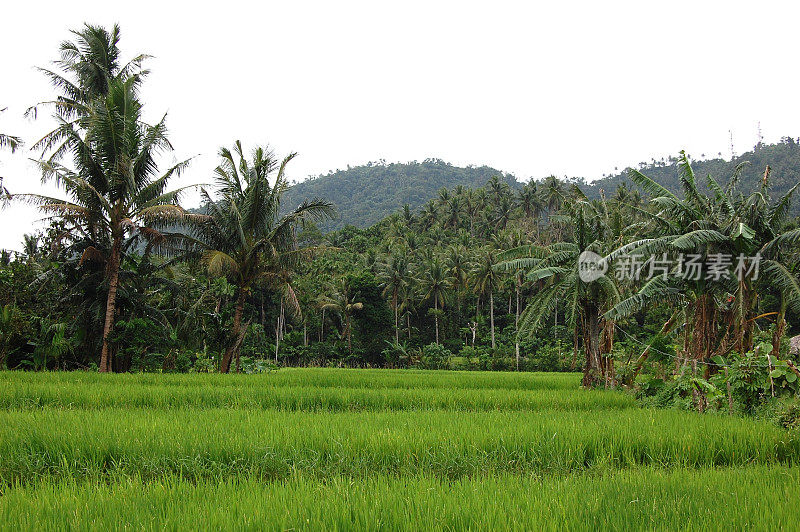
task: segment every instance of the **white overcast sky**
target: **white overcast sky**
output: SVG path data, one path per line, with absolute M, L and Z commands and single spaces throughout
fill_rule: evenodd
M 615 169 L 686 150 L 693 155 L 729 153 L 729 129 L 738 153 L 755 145 L 759 121 L 766 142 L 800 134 L 797 22 L 800 9 L 791 2 L 424 2 L 198 2 L 138 1 L 134 3 L 104 2 L 7 2 L 0 9 L 0 107 L 0 131 L 22 136 L 29 145 L 49 129 L 47 117 L 32 122 L 21 117 L 28 106 L 54 94 L 45 79 L 33 69 L 56 58 L 59 43 L 84 22 L 122 25 L 122 48 L 127 58 L 142 52 L 154 55 L 144 92 L 147 119 L 155 121 L 166 111 L 176 159 L 197 155 L 191 169 L 175 185 L 209 181 L 219 147 L 240 138 L 245 144 L 270 143 L 278 152 L 299 151 L 288 172 L 292 180 L 381 159 L 402 162 L 435 157 L 460 165 L 490 165 L 525 179 L 552 174 L 596 178 Z M 12 192 L 45 190 L 28 159 L 37 155 L 27 150 L 0 153 L 0 172 Z M 0 248 L 18 248 L 22 235 L 36 229 L 37 212 L 14 206 L 0 213 Z

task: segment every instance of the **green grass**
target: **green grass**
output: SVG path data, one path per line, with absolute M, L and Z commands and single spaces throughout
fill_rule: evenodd
M 234 387 L 245 394 L 264 385 L 281 386 L 304 386 L 340 388 L 436 388 L 450 390 L 459 389 L 577 390 L 581 378 L 579 373 L 530 373 L 364 369 L 296 368 L 285 368 L 275 372 L 258 375 L 193 374 L 122 374 L 106 375 L 88 372 L 23 373 L 19 372 L 0 371 L 0 384 L 6 385 L 33 384 L 46 384 L 56 386 L 83 385 L 99 383 L 124 386 L 138 384 L 156 386 L 160 388 L 176 386 L 185 387 Z
M 266 375 L 102 375 L 91 373 L 0 373 L 0 528 L 15 529 L 181 529 L 200 522 L 214 528 L 413 529 L 515 528 L 520 529 L 797 528 L 800 515 L 794 510 L 800 458 L 800 435 L 761 421 L 733 416 L 638 408 L 626 393 L 579 390 L 577 374 L 538 374 L 315 369 L 282 370 Z
M 355 370 L 308 370 L 308 375 L 297 369 L 279 371 L 271 374 L 247 376 L 223 375 L 105 375 L 82 373 L 23 374 L 20 378 L 10 372 L 0 373 L 0 409 L 58 408 L 93 409 L 112 407 L 126 407 L 160 409 L 175 408 L 216 408 L 343 411 L 440 409 L 462 411 L 512 410 L 603 410 L 636 407 L 633 398 L 626 394 L 576 390 L 580 378 L 573 374 L 503 374 L 494 380 L 491 373 L 466 373 L 444 372 L 439 376 L 433 372 L 416 371 L 412 372 L 364 370 L 362 376 Z
M 86 483 L 65 480 L 12 489 L 0 498 L 0 530 L 124 529 L 187 530 L 199 527 L 216 530 L 429 530 L 639 530 L 791 530 L 800 527 L 800 515 L 795 505 L 800 477 L 797 469 L 752 467 L 732 470 L 675 470 L 648 469 L 567 477 L 534 478 L 506 475 L 445 481 L 431 476 L 376 476 L 356 480 L 338 477 L 324 482 L 301 476 L 282 482 L 265 483 L 248 478 L 194 483 L 170 477 L 153 482 L 131 479 L 109 484 Z
M 430 473 L 448 478 L 487 473 L 528 473 L 577 471 L 600 464 L 618 468 L 645 465 L 676 467 L 734 466 L 750 464 L 796 463 L 800 457 L 800 442 L 795 436 L 769 424 L 724 416 L 705 416 L 674 411 L 634 410 L 581 413 L 548 411 L 522 412 L 457 413 L 436 411 L 345 413 L 214 409 L 199 410 L 183 409 L 161 410 L 109 409 L 92 411 L 58 410 L 0 413 L 0 480 L 17 481 L 44 476 L 73 476 L 142 475 L 148 479 L 165 474 L 181 474 L 192 479 L 232 475 L 253 475 L 268 479 L 284 478 L 298 471 L 322 477 L 381 473 L 403 475 Z

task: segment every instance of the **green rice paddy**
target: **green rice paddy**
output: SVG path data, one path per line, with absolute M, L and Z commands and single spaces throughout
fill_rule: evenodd
M 0 373 L 0 529 L 179 529 L 183 528 L 364 530 L 397 529 L 665 529 L 798 528 L 800 519 L 796 506 L 800 436 L 766 422 L 732 416 L 637 408 L 630 396 L 620 392 L 580 390 L 578 374 L 474 373 L 376 370 L 284 369 L 263 375 L 103 375 L 87 373 Z

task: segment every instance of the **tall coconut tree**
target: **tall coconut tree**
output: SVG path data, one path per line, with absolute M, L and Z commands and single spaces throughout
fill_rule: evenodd
M 322 307 L 328 309 L 340 317 L 342 325 L 342 330 L 341 335 L 346 338 L 348 349 L 348 353 L 352 355 L 352 321 L 355 313 L 363 309 L 363 302 L 357 300 L 357 295 L 353 293 L 346 278 L 342 280 L 339 290 L 334 291 L 331 295 L 326 297 Z
M 440 311 L 444 306 L 451 287 L 451 282 L 445 266 L 438 256 L 434 256 L 430 261 L 426 262 L 420 281 L 420 287 L 424 300 L 433 302 L 434 306 L 435 336 L 436 343 L 439 344 L 440 331 L 439 323 Z
M 123 253 L 123 242 L 127 237 L 142 236 L 163 240 L 164 235 L 154 230 L 153 224 L 165 222 L 183 214 L 176 204 L 178 192 L 165 193 L 167 181 L 186 166 L 186 161 L 173 166 L 159 177 L 156 163 L 158 154 L 172 148 L 167 140 L 164 119 L 152 127 L 142 121 L 138 89 L 147 71 L 141 67 L 147 56 L 140 55 L 123 65 L 120 60 L 120 31 L 117 25 L 110 32 L 101 27 L 87 25 L 73 32 L 74 40 L 61 43 L 59 60 L 53 62 L 54 67 L 40 69 L 50 80 L 57 93 L 57 97 L 30 108 L 26 114 L 36 117 L 40 108 L 50 109 L 57 126 L 33 146 L 43 155 L 39 163 L 45 181 L 54 180 L 66 190 L 69 198 L 63 199 L 21 194 L 15 198 L 36 203 L 55 218 L 60 218 L 69 231 L 79 233 L 84 245 L 81 263 L 88 259 L 99 260 L 105 264 L 105 284 L 107 291 L 100 370 L 109 372 L 111 365 L 110 337 L 113 330 L 120 265 Z M 72 165 L 61 165 L 60 161 L 67 155 L 71 156 Z
M 160 154 L 172 149 L 166 135 L 165 119 L 152 126 L 142 120 L 142 107 L 137 90 L 140 79 L 134 77 L 110 79 L 106 95 L 81 105 L 79 124 L 63 123 L 56 136 L 73 152 L 74 167 L 70 168 L 51 158 L 37 161 L 45 182 L 53 180 L 68 194 L 64 199 L 34 194 L 20 194 L 13 197 L 38 205 L 43 212 L 64 221 L 71 230 L 92 243 L 84 249 L 82 260 L 94 260 L 104 262 L 107 295 L 99 371 L 110 371 L 112 354 L 111 336 L 114 329 L 117 294 L 124 242 L 132 235 L 140 236 L 155 244 L 163 244 L 169 235 L 156 229 L 184 218 L 187 214 L 176 204 L 181 190 L 166 191 L 167 183 L 188 165 L 188 160 L 178 163 L 159 174 L 157 161 Z
M 493 350 L 496 348 L 495 333 L 494 306 L 494 295 L 502 281 L 502 275 L 496 267 L 497 264 L 495 255 L 491 249 L 486 249 L 480 254 L 475 268 L 472 273 L 472 283 L 474 291 L 479 297 L 488 299 L 490 322 L 491 346 Z
M 219 371 L 229 372 L 232 360 L 239 358 L 240 348 L 250 322 L 242 324 L 245 305 L 248 296 L 255 285 L 260 282 L 282 293 L 282 300 L 297 301 L 291 294 L 291 288 L 285 281 L 299 262 L 314 251 L 310 248 L 298 249 L 295 232 L 303 223 L 323 220 L 333 216 L 333 207 L 329 202 L 319 199 L 307 200 L 286 214 L 282 214 L 281 200 L 288 187 L 285 171 L 288 164 L 295 156 L 294 152 L 280 160 L 269 148 L 257 147 L 248 159 L 240 142 L 236 140 L 232 151 L 227 148 L 220 149 L 221 164 L 215 169 L 214 176 L 218 197 L 213 197 L 206 189 L 201 190 L 206 218 L 193 224 L 194 243 L 202 254 L 202 260 L 211 274 L 225 275 L 237 291 L 232 326 Z
M 468 252 L 468 248 L 460 244 L 450 245 L 447 251 L 447 268 L 456 301 L 456 309 L 460 318 L 463 297 L 468 287 L 469 280 L 469 276 L 472 266 Z
M 537 238 L 540 232 L 540 221 L 545 209 L 545 204 L 540 195 L 536 181 L 529 181 L 519 192 L 517 200 L 520 207 L 525 216 L 533 223 L 536 229 Z
M 409 269 L 409 261 L 407 256 L 403 251 L 391 254 L 386 261 L 380 265 L 379 278 L 383 288 L 384 296 L 390 296 L 394 313 L 395 323 L 395 343 L 399 345 L 399 315 L 400 297 L 402 289 L 407 282 L 410 274 Z

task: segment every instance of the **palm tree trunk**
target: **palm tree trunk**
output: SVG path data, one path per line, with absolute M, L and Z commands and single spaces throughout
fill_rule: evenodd
M 275 358 L 275 364 L 279 363 L 278 362 L 278 358 L 280 342 L 282 338 L 283 334 L 284 308 L 283 301 L 282 297 L 280 303 L 280 308 L 276 326 L 276 335 Z
M 345 313 L 346 327 L 346 333 L 348 349 L 348 354 L 352 355 L 351 329 L 350 317 L 349 315 Z
M 323 306 L 321 316 L 320 335 L 319 340 L 320 342 L 324 341 L 324 331 L 325 313 L 325 309 Z
M 116 296 L 118 287 L 121 256 L 122 237 L 117 235 L 114 239 L 108 264 L 108 274 L 109 283 L 101 354 L 99 372 L 110 372 L 112 359 L 111 346 L 110 337 L 114 329 L 116 309 Z
M 231 362 L 235 355 L 238 365 L 241 330 L 241 323 L 246 295 L 244 288 L 239 288 L 239 291 L 235 308 L 233 326 L 231 336 L 231 341 L 225 353 L 221 362 L 220 369 L 221 373 L 230 373 Z
M 490 316 L 491 338 L 491 342 L 492 350 L 495 351 L 495 337 L 494 314 L 493 293 L 494 292 L 490 291 L 490 298 L 489 302 L 490 310 Z
M 436 343 L 438 346 L 439 342 L 439 327 L 438 306 L 438 301 L 434 296 L 435 306 L 435 337 Z
M 395 319 L 395 343 L 399 345 L 399 327 L 398 304 L 398 297 L 396 291 L 393 295 L 393 300 Z

